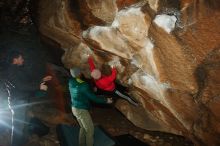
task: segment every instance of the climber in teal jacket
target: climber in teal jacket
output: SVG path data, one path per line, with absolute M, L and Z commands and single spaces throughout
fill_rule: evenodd
M 72 107 L 72 112 L 73 114 L 76 118 L 80 126 L 79 141 L 79 146 L 93 146 L 94 140 L 93 136 L 94 134 L 94 127 L 92 119 L 88 110 L 89 110 L 91 105 L 90 102 L 92 101 L 98 103 L 112 103 L 112 99 L 110 98 L 105 98 L 97 97 L 92 91 L 87 83 L 81 79 L 82 74 L 79 68 L 74 68 L 69 70 L 73 78 L 69 79 L 69 89 L 71 97 Z
M 98 97 L 94 94 L 90 88 L 90 87 L 87 83 L 83 81 L 79 78 L 71 78 L 69 81 L 69 88 L 71 97 L 72 107 L 89 110 L 91 105 L 90 104 L 91 101 L 98 103 L 107 103 L 107 99 L 106 98 L 102 98 Z

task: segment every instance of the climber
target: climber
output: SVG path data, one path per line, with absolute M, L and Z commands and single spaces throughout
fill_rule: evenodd
M 132 104 L 136 106 L 138 106 L 138 104 L 134 99 L 124 92 L 124 88 L 125 89 L 123 86 L 115 84 L 115 80 L 117 75 L 117 71 L 115 67 L 113 66 L 110 67 L 109 65 L 105 64 L 102 67 L 102 74 L 100 70 L 95 68 L 94 62 L 92 57 L 90 55 L 88 58 L 88 63 L 90 67 L 91 75 L 91 76 L 94 80 L 95 84 L 97 88 L 96 87 L 97 91 L 95 92 L 99 95 L 104 95 L 102 94 L 110 95 L 114 97 L 118 97 L 122 98 L 126 100 Z

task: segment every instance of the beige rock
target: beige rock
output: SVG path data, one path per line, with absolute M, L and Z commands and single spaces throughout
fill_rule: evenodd
M 78 1 L 80 10 L 76 12 L 75 10 L 71 11 L 69 4 L 69 0 L 45 0 L 40 2 L 39 29 L 42 34 L 56 42 L 59 46 L 65 50 L 62 60 L 66 67 L 80 66 L 88 78 L 89 76 L 88 66 L 86 63 L 87 54 L 92 53 L 96 65 L 99 69 L 103 63 L 116 64 L 118 72 L 117 79 L 118 82 L 130 87 L 130 94 L 140 103 L 140 107 L 134 107 L 122 99 L 117 101 L 116 106 L 135 126 L 150 130 L 169 132 L 186 136 L 192 139 L 198 146 L 203 145 L 215 145 L 220 142 L 217 136 L 220 132 L 218 108 L 219 104 L 219 48 L 220 37 L 219 20 L 220 13 L 214 9 L 210 9 L 215 0 L 211 0 L 207 2 L 198 0 L 193 1 L 181 0 L 181 2 L 144 0 L 106 1 L 94 0 Z M 182 23 L 188 27 L 183 28 L 177 25 L 175 26 L 174 30 L 168 33 L 162 29 L 153 22 L 156 13 L 165 12 L 164 9 L 171 9 L 175 8 L 181 15 L 178 21 L 182 21 Z M 205 14 L 209 9 L 211 13 Z

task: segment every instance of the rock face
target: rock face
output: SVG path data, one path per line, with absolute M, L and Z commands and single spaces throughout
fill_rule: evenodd
M 38 10 L 39 16 L 38 21 L 40 33 L 58 44 L 61 48 L 65 50 L 62 60 L 67 68 L 78 66 L 82 68 L 85 74 L 89 77 L 87 61 L 87 55 L 90 54 L 94 56 L 96 66 L 99 67 L 104 63 L 115 64 L 118 70 L 117 81 L 126 86 L 130 87 L 130 94 L 139 101 L 140 107 L 135 107 L 120 99 L 115 106 L 131 121 L 137 126 L 149 130 L 153 130 L 169 132 L 186 136 L 192 139 L 196 145 L 207 145 L 211 146 L 219 145 L 220 124 L 219 122 L 220 116 L 218 112 L 220 101 L 220 79 L 218 75 L 220 71 L 220 31 L 219 27 L 220 19 L 219 5 L 217 1 L 213 0 L 206 1 L 198 0 L 163 1 L 149 0 L 86 0 L 82 1 L 58 0 L 40 0 Z

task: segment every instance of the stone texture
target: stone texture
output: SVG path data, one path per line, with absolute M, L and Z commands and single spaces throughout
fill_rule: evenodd
M 57 0 L 59 1 L 50 2 L 52 1 L 49 0 L 45 1 L 40 1 L 39 4 L 39 8 L 37 8 L 41 11 L 39 14 L 39 29 L 41 30 L 42 34 L 62 45 L 61 48 L 66 48 L 74 45 L 74 42 L 77 43 L 79 42 L 79 36 L 81 28 L 80 23 L 76 20 L 74 15 L 70 12 L 70 7 L 67 2 L 68 1 Z
M 53 1 L 49 0 L 39 2 L 39 29 L 41 34 L 54 41 L 65 51 L 62 60 L 67 68 L 78 66 L 82 68 L 87 77 L 89 77 L 88 66 L 86 61 L 88 54 L 93 54 L 97 68 L 106 62 L 116 64 L 118 72 L 117 81 L 126 86 L 130 87 L 130 94 L 140 103 L 140 107 L 134 107 L 125 101 L 119 100 L 116 106 L 129 120 L 137 126 L 145 129 L 169 132 L 186 136 L 192 139 L 196 145 L 218 145 L 219 141 L 218 136 L 220 132 L 219 123 L 218 104 L 219 106 L 219 50 L 220 34 L 219 23 L 220 14 L 215 5 L 217 1 L 211 0 L 207 2 L 200 0 L 182 0 L 178 2 L 168 1 L 134 0 L 118 1 L 112 1 L 108 0 L 104 1 L 97 0 L 95 1 L 89 0 L 72 3 L 67 0 L 57 0 Z M 177 18 L 176 29 L 169 34 L 153 22 L 156 15 L 162 13 L 175 16 Z
M 117 9 L 115 1 L 109 0 L 101 1 L 103 0 L 86 0 L 86 3 L 94 16 L 108 23 L 111 23 L 113 20 L 117 11 Z

